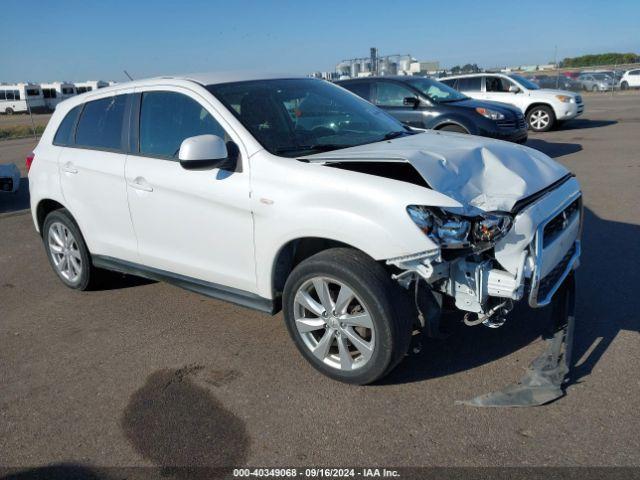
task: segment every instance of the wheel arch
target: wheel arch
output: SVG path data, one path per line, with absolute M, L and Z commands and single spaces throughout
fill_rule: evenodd
M 456 126 L 461 128 L 465 130 L 468 134 L 473 134 L 472 129 L 457 120 L 451 119 L 444 119 L 432 127 L 433 130 L 440 130 L 445 127 L 450 126 Z
M 555 109 L 552 104 L 540 101 L 539 101 L 529 104 L 525 112 L 525 116 L 529 114 L 533 108 L 542 106 L 550 108 L 554 113 L 555 116 L 556 114 Z
M 308 237 L 301 237 L 290 240 L 280 247 L 273 261 L 271 272 L 271 286 L 274 303 L 274 309 L 276 312 L 281 310 L 281 297 L 286 282 L 292 270 L 299 264 L 306 259 L 320 252 L 333 248 L 350 248 L 361 252 L 367 255 L 367 253 L 354 246 L 334 239 L 322 237 L 306 236 Z
M 67 209 L 64 205 L 57 201 L 49 198 L 44 198 L 39 201 L 36 208 L 35 216 L 36 224 L 41 236 L 43 235 L 43 228 L 44 222 L 48 214 L 56 210 L 63 209 Z M 71 213 L 69 213 L 72 217 Z

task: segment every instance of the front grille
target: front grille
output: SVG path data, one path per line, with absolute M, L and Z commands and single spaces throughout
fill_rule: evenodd
M 543 239 L 543 248 L 545 248 L 554 241 L 557 236 L 565 229 L 567 225 L 572 219 L 574 215 L 579 214 L 581 203 L 581 197 L 574 201 L 561 212 L 548 222 L 544 228 Z
M 515 128 L 520 129 L 524 129 L 526 126 L 526 122 L 524 116 L 519 116 L 515 119 L 507 119 L 495 121 L 499 128 L 508 129 L 513 129 Z
M 582 99 L 581 95 L 577 95 L 575 98 L 575 100 L 577 104 L 581 104 L 582 103 Z
M 569 250 L 558 264 L 542 279 L 540 281 L 537 294 L 537 302 L 543 302 L 548 297 L 549 293 L 553 290 L 560 280 L 565 272 L 570 261 L 575 252 L 575 243 Z

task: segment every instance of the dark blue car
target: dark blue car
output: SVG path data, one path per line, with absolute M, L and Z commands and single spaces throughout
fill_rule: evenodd
M 414 127 L 466 133 L 521 143 L 527 140 L 527 127 L 525 119 L 520 110 L 506 104 L 472 99 L 444 84 L 430 78 L 410 76 L 401 76 L 369 77 L 340 81 L 336 83 L 378 106 L 407 125 Z

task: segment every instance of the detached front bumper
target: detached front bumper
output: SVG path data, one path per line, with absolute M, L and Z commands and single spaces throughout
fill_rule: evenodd
M 513 224 L 508 234 L 496 244 L 493 250 L 471 253 L 443 261 L 440 250 L 387 261 L 405 272 L 395 277 L 406 286 L 411 282 L 411 273 L 425 280 L 432 290 L 453 298 L 457 309 L 478 315 L 479 320 L 487 319 L 498 311 L 508 310 L 512 303 L 526 298 L 530 306 L 535 308 L 548 305 L 569 274 L 578 266 L 581 249 L 579 239 L 582 226 L 582 198 L 578 183 L 574 178 L 569 178 L 562 184 L 526 205 L 514 214 Z

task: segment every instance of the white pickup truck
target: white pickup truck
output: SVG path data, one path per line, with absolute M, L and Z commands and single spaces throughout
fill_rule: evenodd
M 548 131 L 560 122 L 575 118 L 584 112 L 584 104 L 580 95 L 570 91 L 550 89 L 541 89 L 538 85 L 519 75 L 495 73 L 481 73 L 446 77 L 439 80 L 472 98 L 495 101 L 512 105 L 520 109 L 526 117 L 529 127 L 532 131 L 541 132 Z

